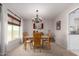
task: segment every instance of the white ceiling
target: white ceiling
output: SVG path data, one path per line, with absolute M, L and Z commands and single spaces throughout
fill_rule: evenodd
M 5 3 L 6 7 L 13 11 L 17 12 L 17 13 L 23 17 L 23 19 L 28 20 L 34 18 L 35 14 L 35 10 L 38 9 L 39 11 L 39 13 L 40 17 L 49 19 L 53 19 L 61 13 L 63 12 L 71 6 L 73 4 L 65 3 Z

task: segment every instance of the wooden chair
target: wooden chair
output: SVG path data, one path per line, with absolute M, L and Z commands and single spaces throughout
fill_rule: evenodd
M 36 48 L 40 48 L 40 52 L 41 50 L 41 33 L 37 32 L 33 33 L 33 45 L 35 51 Z
M 43 44 L 44 48 L 51 49 L 51 37 L 49 33 L 48 35 L 48 39 L 44 41 L 43 40 Z
M 27 32 L 23 32 L 23 40 L 25 51 L 27 46 L 27 40 L 29 40 L 25 37 L 29 35 Z

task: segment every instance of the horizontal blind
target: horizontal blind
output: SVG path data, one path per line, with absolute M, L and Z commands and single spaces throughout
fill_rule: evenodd
M 21 24 L 21 20 L 16 18 L 17 17 L 11 16 L 13 15 L 8 14 L 8 18 L 9 16 L 8 20 L 8 24 L 17 25 L 15 26 L 20 26 Z

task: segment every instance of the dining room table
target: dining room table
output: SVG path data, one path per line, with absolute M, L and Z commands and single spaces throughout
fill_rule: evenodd
M 49 36 L 45 35 L 42 35 L 41 37 L 42 41 L 44 39 L 49 39 Z M 27 36 L 24 38 L 29 39 L 33 39 L 33 36 Z
M 43 42 L 46 41 L 50 41 L 47 39 L 51 38 L 47 35 L 42 35 L 41 38 L 41 43 L 43 48 Z M 32 36 L 28 35 L 30 36 L 25 36 L 26 41 L 27 40 L 30 40 L 30 43 L 34 42 L 33 41 L 33 36 L 31 35 Z M 26 43 L 26 42 L 25 41 L 25 43 Z

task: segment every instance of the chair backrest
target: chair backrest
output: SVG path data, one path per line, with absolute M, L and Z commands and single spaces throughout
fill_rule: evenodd
M 48 39 L 50 43 L 52 37 L 52 33 L 50 32 L 48 32 L 48 35 L 49 39 Z
M 28 33 L 27 32 L 23 32 L 23 36 L 28 36 Z
M 25 37 L 29 35 L 27 32 L 23 32 L 23 42 L 25 42 Z
M 34 47 L 40 47 L 41 45 L 41 33 L 37 32 L 36 31 L 33 35 Z

